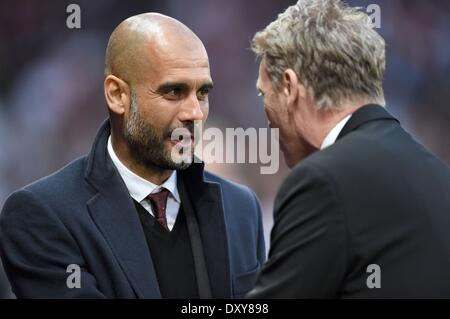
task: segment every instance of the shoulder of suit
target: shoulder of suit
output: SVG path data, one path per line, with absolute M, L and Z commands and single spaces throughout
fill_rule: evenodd
M 47 195 L 51 197 L 65 192 L 70 189 L 76 190 L 77 188 L 80 192 L 80 183 L 84 183 L 84 171 L 86 155 L 71 162 L 62 168 L 47 176 L 41 178 L 28 185 L 25 186 L 18 191 L 23 190 L 29 191 L 38 195 L 46 197 Z
M 380 142 L 375 139 L 369 138 L 363 134 L 354 133 L 338 141 L 326 149 L 318 151 L 301 161 L 291 170 L 290 179 L 301 178 L 306 174 L 309 176 L 322 177 L 327 179 L 332 178 L 339 181 L 343 174 L 350 174 L 358 176 L 363 171 L 370 169 L 369 162 L 379 157 L 380 151 Z
M 3 221 L 6 218 L 20 218 L 18 216 L 31 213 L 35 215 L 40 212 L 39 216 L 44 216 L 48 212 L 53 211 L 59 214 L 66 214 L 70 215 L 74 212 L 79 212 L 75 207 L 85 205 L 85 200 L 91 194 L 87 189 L 84 182 L 84 168 L 85 158 L 83 157 L 70 163 L 52 174 L 42 178 L 13 192 L 6 200 L 3 207 L 2 213 Z M 60 209 L 63 207 L 71 207 L 75 209 Z M 41 209 L 38 210 L 30 208 L 39 206 Z

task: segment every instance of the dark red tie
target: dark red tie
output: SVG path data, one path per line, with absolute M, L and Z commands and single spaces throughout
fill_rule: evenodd
M 166 209 L 167 199 L 169 192 L 167 189 L 162 189 L 161 191 L 157 193 L 153 193 L 147 196 L 147 199 L 149 199 L 152 205 L 153 211 L 155 215 L 156 220 L 167 230 L 169 230 L 167 224 L 166 213 Z

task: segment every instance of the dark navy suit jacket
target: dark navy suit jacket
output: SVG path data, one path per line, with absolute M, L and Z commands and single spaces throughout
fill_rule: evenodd
M 75 161 L 57 172 L 13 193 L 5 203 L 0 219 L 0 245 L 2 260 L 13 290 L 17 297 L 38 298 L 155 298 L 161 297 L 151 257 L 140 222 L 131 197 L 107 153 L 107 139 L 111 131 L 108 120 L 99 131 L 90 154 Z M 203 170 L 203 164 L 193 164 L 190 168 L 179 173 L 188 184 L 186 188 L 196 212 L 206 265 L 213 298 L 226 298 L 241 297 L 253 287 L 257 273 L 265 259 L 265 252 L 260 205 L 254 193 L 249 189 L 216 176 Z M 79 265 L 81 272 L 81 288 L 68 288 L 66 281 L 70 273 L 66 268 L 71 264 Z

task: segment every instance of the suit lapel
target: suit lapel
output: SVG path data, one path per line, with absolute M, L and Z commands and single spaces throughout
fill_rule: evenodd
M 133 203 L 125 185 L 116 171 L 107 153 L 106 145 L 110 130 L 109 123 L 105 123 L 97 137 L 88 160 L 85 176 L 89 183 L 97 189 L 98 193 L 88 201 L 87 206 L 92 218 L 108 243 L 132 286 L 139 298 L 160 298 L 161 296 L 153 264 L 141 225 Z
M 231 286 L 230 263 L 228 249 L 228 242 L 226 230 L 224 211 L 220 185 L 216 183 L 205 182 L 203 179 L 203 164 L 193 164 L 191 168 L 184 171 L 179 172 L 181 177 L 185 183 L 186 191 L 189 195 L 196 214 L 203 246 L 205 259 L 211 287 L 212 297 L 224 299 L 232 297 Z
M 376 120 L 381 120 L 385 119 L 398 121 L 388 112 L 387 112 L 385 108 L 379 105 L 374 104 L 370 104 L 362 107 L 355 112 L 353 114 L 349 121 L 346 124 L 340 133 L 337 139 L 339 139 L 343 137 L 352 131 L 355 130 L 362 125 L 369 122 Z

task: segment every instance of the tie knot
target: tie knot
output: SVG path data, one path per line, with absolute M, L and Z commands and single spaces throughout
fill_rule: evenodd
M 153 193 L 147 196 L 147 199 L 149 199 L 152 205 L 155 216 L 157 220 L 163 227 L 167 229 L 166 210 L 166 208 L 167 200 L 169 192 L 168 190 L 163 188 L 160 192 L 156 193 Z

